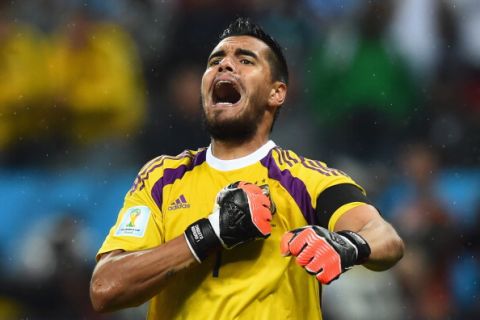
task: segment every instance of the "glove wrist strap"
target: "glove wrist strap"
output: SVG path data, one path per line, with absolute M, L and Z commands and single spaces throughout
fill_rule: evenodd
M 353 243 L 357 249 L 358 255 L 357 253 L 357 258 L 355 264 L 359 265 L 365 263 L 368 259 L 371 253 L 371 250 L 369 245 L 363 237 L 362 237 L 357 233 L 347 230 L 336 232 L 339 234 L 345 237 Z
M 198 262 L 202 262 L 208 255 L 212 251 L 221 246 L 221 243 L 208 219 L 203 218 L 193 223 L 187 227 L 184 233 L 188 245 L 193 254 Z

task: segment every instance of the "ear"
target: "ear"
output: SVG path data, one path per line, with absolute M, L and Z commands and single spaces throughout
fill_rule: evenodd
M 284 83 L 279 81 L 275 81 L 270 92 L 268 102 L 269 106 L 271 106 L 277 108 L 284 104 L 286 98 L 287 90 L 287 85 Z

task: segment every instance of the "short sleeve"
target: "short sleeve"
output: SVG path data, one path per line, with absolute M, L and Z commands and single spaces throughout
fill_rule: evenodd
M 149 249 L 159 245 L 164 242 L 163 219 L 161 211 L 156 204 L 152 197 L 147 184 L 141 188 L 133 188 L 126 195 L 123 206 L 118 215 L 116 223 L 110 230 L 108 234 L 96 256 L 97 261 L 101 254 L 111 251 L 120 249 L 126 251 L 133 251 Z
M 279 148 L 274 148 L 273 157 L 276 167 L 270 162 L 266 161 L 265 165 L 269 168 L 269 175 L 273 173 L 273 177 L 278 180 L 282 185 L 290 194 L 300 209 L 307 223 L 321 226 L 325 228 L 334 228 L 337 221 L 344 213 L 355 207 L 369 202 L 366 196 L 365 190 L 343 171 L 329 167 L 323 162 L 306 158 L 298 155 L 292 151 Z
M 314 213 L 314 217 L 310 216 L 310 220 L 306 220 L 311 224 L 316 224 L 332 230 L 340 217 L 349 210 L 369 202 L 366 195 L 366 191 L 347 174 L 340 170 L 329 167 L 324 163 L 320 161 L 299 157 L 301 161 L 297 166 L 297 171 L 299 176 L 306 186 Z
M 361 205 L 370 203 L 367 197 L 364 189 L 357 184 L 349 177 L 346 176 L 341 179 L 336 179 L 335 183 L 327 184 L 316 196 L 316 207 L 315 209 L 319 225 L 332 231 L 334 230 L 336 223 L 343 214 L 356 207 Z

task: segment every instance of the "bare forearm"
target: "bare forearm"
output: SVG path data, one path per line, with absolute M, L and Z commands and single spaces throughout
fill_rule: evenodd
M 371 253 L 367 262 L 363 265 L 371 270 L 378 271 L 386 270 L 392 267 L 398 261 L 402 258 L 404 247 L 403 242 L 391 225 L 383 221 L 377 220 L 373 220 L 365 225 L 358 233 L 366 240 L 370 247 Z
M 105 312 L 138 305 L 148 300 L 160 290 L 162 284 L 167 277 L 195 262 L 195 259 L 187 245 L 183 235 L 182 235 L 158 247 L 151 249 L 142 251 L 130 252 L 116 251 L 105 254 L 98 263 L 93 273 L 90 289 L 90 293 L 93 306 L 98 311 Z
M 335 226 L 335 231 L 350 230 L 358 233 L 366 240 L 370 247 L 371 251 L 368 261 L 363 265 L 371 270 L 378 271 L 382 271 L 391 268 L 398 261 L 402 258 L 404 249 L 403 242 L 396 232 L 394 228 L 382 218 L 376 209 L 370 205 L 363 205 L 354 208 L 345 213 L 339 220 Z

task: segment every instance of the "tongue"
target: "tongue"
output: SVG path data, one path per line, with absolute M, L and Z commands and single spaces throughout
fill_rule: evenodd
M 233 104 L 239 101 L 240 97 L 240 95 L 233 85 L 231 83 L 225 82 L 221 82 L 216 85 L 215 90 L 215 94 L 217 102 L 222 102 L 231 103 Z

